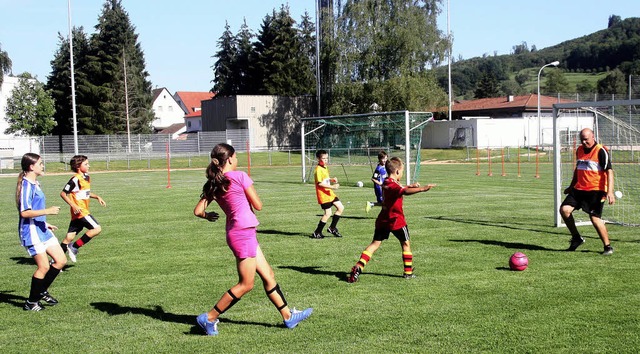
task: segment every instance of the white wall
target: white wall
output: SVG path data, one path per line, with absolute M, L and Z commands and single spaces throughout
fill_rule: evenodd
M 177 123 L 183 123 L 185 113 L 183 110 L 166 88 L 161 92 L 153 103 L 152 106 L 156 119 L 152 121 L 152 126 L 156 129 L 163 129 Z
M 11 92 L 18 84 L 20 78 L 7 76 L 5 75 L 3 78 L 3 82 L 0 88 L 0 138 L 14 137 L 14 135 L 7 135 L 3 132 L 9 127 L 9 125 L 6 120 L 6 115 L 7 99 L 11 96 Z
M 440 121 L 429 123 L 423 132 L 422 143 L 422 148 L 450 148 L 456 129 L 461 128 L 467 128 L 473 135 L 472 144 L 479 147 L 536 146 L 540 140 L 547 146 L 551 146 L 553 142 L 553 117 L 541 117 L 540 122 L 541 131 L 538 130 L 538 117 L 486 119 L 473 117 L 466 120 Z M 585 127 L 593 128 L 593 117 L 588 115 L 580 116 L 566 116 L 558 118 L 558 126 L 560 130 L 578 131 Z
M 186 132 L 194 132 L 201 131 L 202 129 L 202 118 L 200 117 L 192 117 L 188 118 L 184 118 L 184 119 L 186 126 Z

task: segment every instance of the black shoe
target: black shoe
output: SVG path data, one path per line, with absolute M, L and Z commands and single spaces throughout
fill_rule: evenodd
M 585 239 L 579 236 L 577 237 L 573 237 L 570 241 L 570 245 L 567 251 L 574 251 L 581 245 L 585 242 Z
M 361 274 L 362 270 L 360 267 L 356 266 L 355 265 L 352 269 L 350 274 L 347 279 L 347 282 L 352 283 L 353 283 L 357 282 L 360 274 Z
M 48 291 L 46 291 L 40 294 L 42 297 L 41 296 L 41 301 L 43 301 L 47 303 L 49 305 L 54 305 L 58 304 L 58 301 L 49 294 Z
M 612 255 L 614 251 L 612 247 L 613 246 L 607 245 L 609 246 L 604 246 L 604 251 L 600 254 L 605 255 Z
M 411 279 L 416 277 L 414 273 L 413 273 L 415 270 L 416 269 L 412 267 L 411 272 L 413 272 L 409 274 L 405 273 L 403 274 L 403 278 L 406 279 Z
M 323 239 L 325 236 L 321 233 L 319 233 L 313 232 L 311 236 L 310 237 L 310 238 L 315 239 Z
M 327 232 L 328 232 L 332 234 L 336 237 L 342 237 L 342 236 L 339 232 L 337 228 L 327 228 Z
M 41 311 L 45 309 L 40 302 L 30 302 L 27 300 L 24 305 L 23 308 L 25 311 Z

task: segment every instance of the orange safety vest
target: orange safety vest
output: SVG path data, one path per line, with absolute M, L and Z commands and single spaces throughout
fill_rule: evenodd
M 576 153 L 577 160 L 576 165 L 576 172 L 577 180 L 574 186 L 575 189 L 585 191 L 607 191 L 607 186 L 608 180 L 606 171 L 602 167 L 602 165 L 606 166 L 608 165 L 607 161 L 601 164 L 599 160 L 599 153 L 601 149 L 606 149 L 602 144 L 596 144 L 589 153 L 585 153 L 583 146 L 579 146 Z

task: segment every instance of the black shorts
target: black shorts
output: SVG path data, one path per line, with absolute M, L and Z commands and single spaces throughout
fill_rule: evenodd
M 321 204 L 320 205 L 323 210 L 330 209 L 333 205 L 334 203 L 339 201 L 339 199 L 340 198 L 336 197 L 335 198 L 333 201 Z
M 98 222 L 92 215 L 88 215 L 82 218 L 71 220 L 67 233 L 76 233 L 80 232 L 84 228 L 91 230 L 99 226 Z
M 581 209 L 590 215 L 600 218 L 602 214 L 603 207 L 606 200 L 606 192 L 600 191 L 584 191 L 572 189 L 560 206 L 567 205 L 571 206 L 577 209 Z
M 391 232 L 400 242 L 406 242 L 410 241 L 409 231 L 407 226 L 403 227 L 395 230 L 381 229 L 375 229 L 373 239 L 375 241 L 383 241 L 388 239 Z

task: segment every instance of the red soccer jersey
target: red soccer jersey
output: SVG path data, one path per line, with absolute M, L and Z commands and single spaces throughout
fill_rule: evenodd
M 376 229 L 384 229 L 392 231 L 399 229 L 407 225 L 403 210 L 403 196 L 405 188 L 392 178 L 387 178 L 383 183 L 383 203 L 382 208 L 376 220 Z

